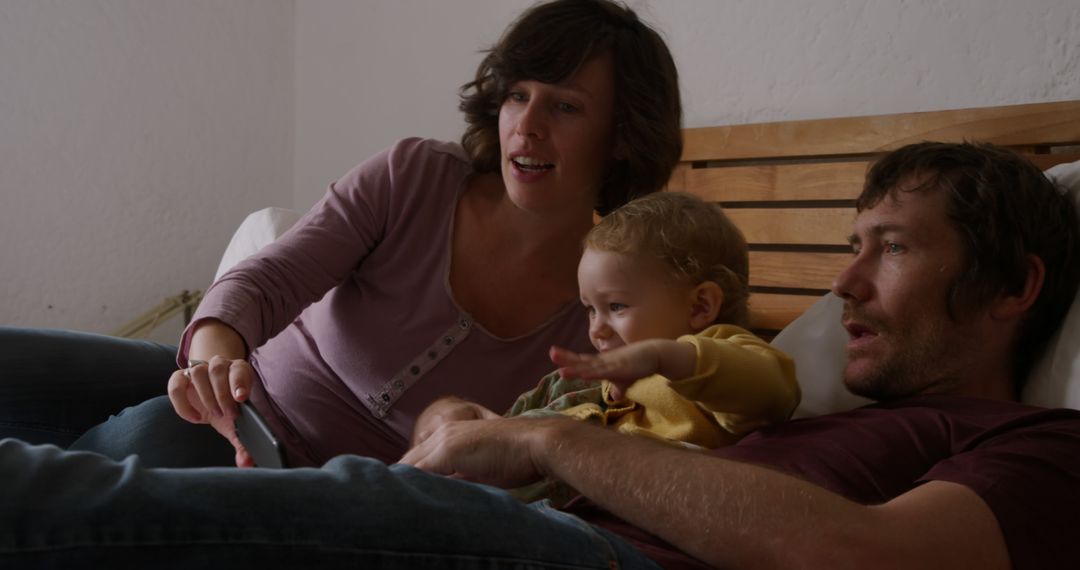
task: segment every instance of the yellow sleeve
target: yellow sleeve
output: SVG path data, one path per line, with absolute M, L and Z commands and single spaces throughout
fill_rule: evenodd
M 739 436 L 767 424 L 787 420 L 800 400 L 800 391 L 796 380 L 794 360 L 748 331 L 733 325 L 715 325 L 696 335 L 685 335 L 677 340 L 695 345 L 697 355 L 697 362 L 694 375 L 685 379 L 670 380 L 670 386 L 681 396 L 695 402 L 714 416 L 720 426 L 730 433 Z

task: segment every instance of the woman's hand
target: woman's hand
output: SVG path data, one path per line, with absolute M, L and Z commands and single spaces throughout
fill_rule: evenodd
M 201 362 L 173 373 L 168 382 L 168 395 L 178 415 L 191 423 L 208 423 L 232 444 L 236 451 L 236 466 L 241 467 L 250 467 L 255 464 L 238 438 L 234 423 L 239 413 L 237 403 L 247 400 L 254 373 L 249 363 L 243 359 L 231 360 L 216 355 L 205 363 Z
M 414 447 L 429 438 L 432 433 L 444 424 L 455 421 L 463 421 L 483 419 L 495 419 L 503 417 L 481 405 L 452 396 L 439 399 L 428 406 L 421 414 L 414 425 L 413 436 L 410 443 L 410 447 Z
M 231 421 L 235 420 L 238 415 L 237 403 L 247 400 L 253 376 L 253 372 L 249 363 L 242 359 L 231 360 L 220 356 L 214 356 L 208 361 L 194 361 L 192 366 L 175 372 L 169 380 L 168 391 L 173 407 L 181 417 L 192 423 L 209 423 L 212 418 L 225 417 Z
M 199 323 L 193 333 L 188 352 L 191 365 L 173 373 L 168 382 L 168 394 L 174 409 L 181 418 L 193 423 L 208 423 L 230 442 L 236 450 L 236 464 L 240 467 L 253 466 L 253 461 L 237 437 L 234 422 L 239 412 L 237 404 L 248 399 L 255 376 L 252 367 L 246 359 L 247 350 L 243 338 L 233 329 L 217 319 L 208 319 Z

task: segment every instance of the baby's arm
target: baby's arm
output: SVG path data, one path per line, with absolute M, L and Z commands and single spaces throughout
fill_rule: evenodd
M 729 432 L 738 436 L 769 423 L 786 420 L 798 404 L 800 393 L 795 374 L 794 362 L 786 355 L 751 333 L 734 325 L 718 325 L 698 334 L 681 337 L 681 342 L 691 343 L 697 350 L 696 369 L 692 375 L 681 379 L 672 378 L 671 387 L 683 397 L 694 402 L 713 413 L 722 427 Z
M 573 377 L 608 380 L 612 385 L 611 397 L 620 399 L 628 386 L 638 379 L 657 374 L 674 379 L 684 378 L 694 374 L 697 361 L 697 349 L 691 344 L 674 340 L 660 339 L 651 339 L 630 344 L 597 354 L 586 354 L 576 353 L 557 347 L 551 347 L 549 354 L 552 362 L 558 366 L 560 374 L 565 378 Z

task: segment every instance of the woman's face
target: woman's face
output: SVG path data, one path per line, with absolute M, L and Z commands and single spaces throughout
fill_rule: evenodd
M 590 59 L 573 75 L 557 85 L 525 80 L 514 83 L 500 109 L 499 122 L 502 176 L 509 196 L 520 209 L 541 213 L 564 210 L 591 212 L 597 201 L 599 188 L 612 160 L 615 145 L 614 128 L 614 71 L 610 54 L 603 54 Z

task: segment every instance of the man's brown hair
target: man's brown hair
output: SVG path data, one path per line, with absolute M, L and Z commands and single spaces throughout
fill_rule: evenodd
M 1020 328 L 1013 356 L 1013 379 L 1018 396 L 1028 372 L 1061 322 L 1075 295 L 1080 277 L 1080 267 L 1076 259 L 1080 237 L 1076 208 L 1070 199 L 1027 159 L 1007 149 L 990 144 L 922 142 L 905 146 L 886 155 L 876 162 L 869 171 L 864 189 L 856 203 L 858 211 L 873 207 L 914 179 L 921 183 L 904 191 L 945 191 L 949 199 L 948 216 L 962 237 L 967 266 L 949 291 L 947 303 L 950 319 L 984 307 L 997 295 L 1017 293 L 1023 289 L 1027 276 L 1029 254 L 1039 257 L 1045 266 L 1045 279 L 1037 299 L 1028 311 Z

